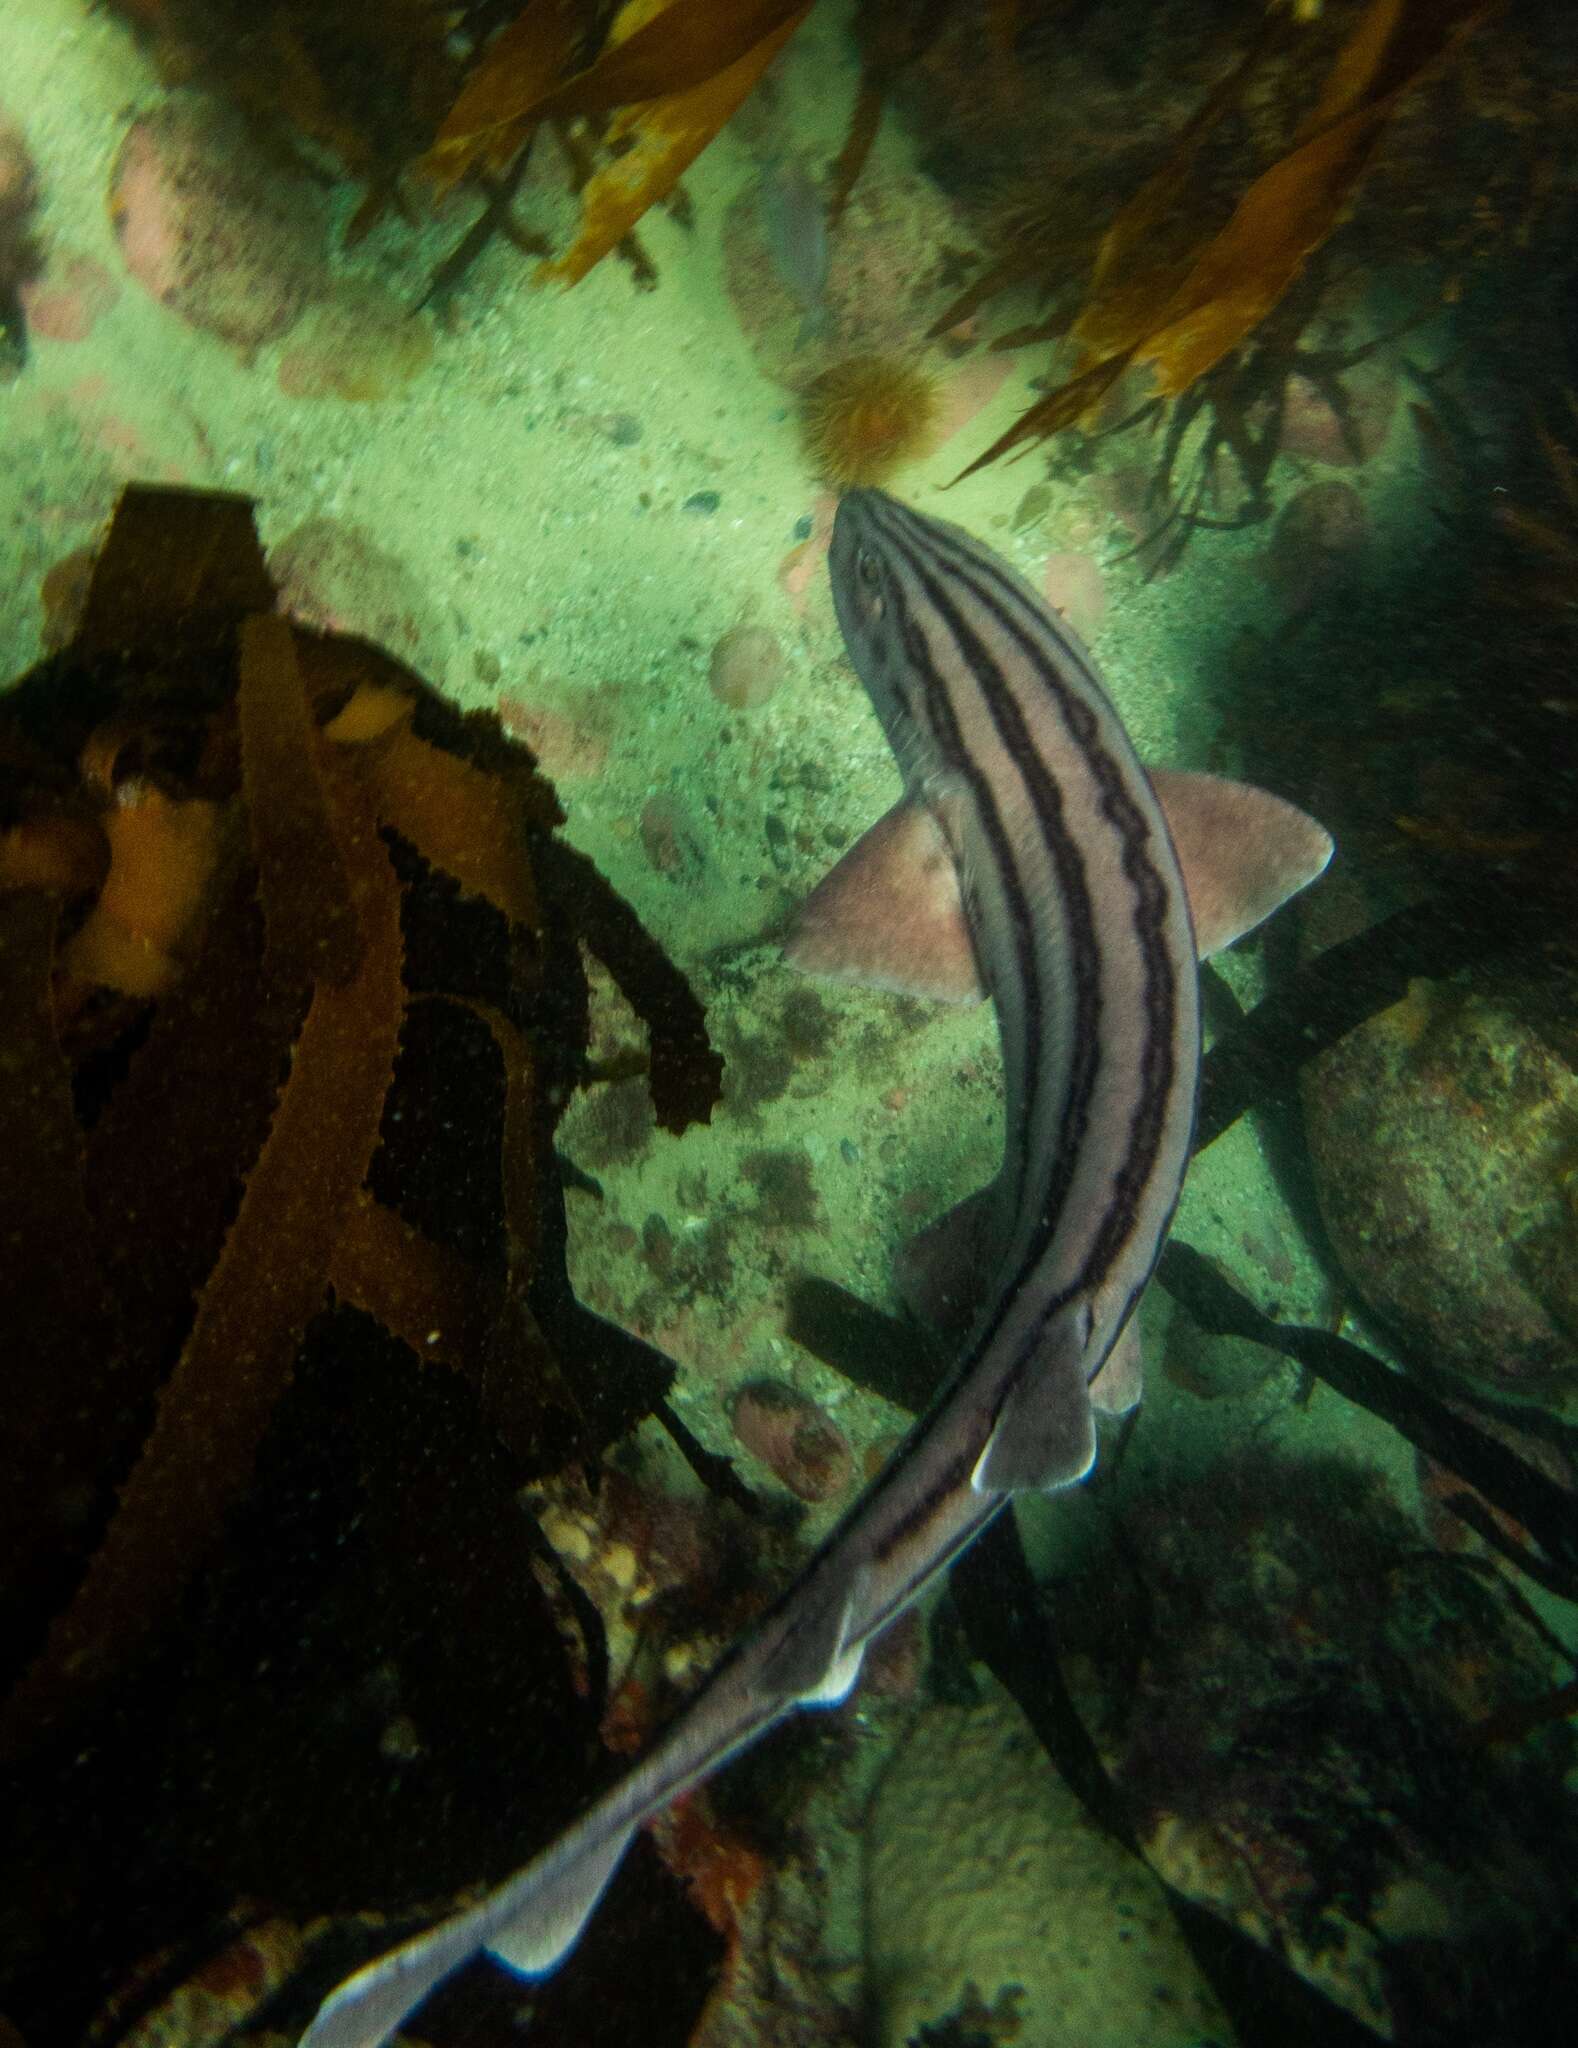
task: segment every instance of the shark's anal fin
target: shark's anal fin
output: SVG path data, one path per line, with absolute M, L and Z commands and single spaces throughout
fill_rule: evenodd
M 858 1615 L 870 1582 L 869 1566 L 860 1567 L 841 1598 L 827 1601 L 796 1626 L 791 1626 L 762 1669 L 761 1683 L 772 1699 L 812 1706 L 834 1706 L 849 1696 L 858 1680 L 865 1643 L 856 1638 Z
M 1094 1462 L 1096 1446 L 1094 1418 L 1083 1363 L 1089 1339 L 1091 1310 L 1082 1299 L 1071 1303 L 1055 1317 L 1033 1355 L 1026 1360 L 1000 1406 L 990 1435 L 975 1468 L 971 1484 L 978 1493 L 997 1494 L 1058 1490 L 1083 1478 Z
M 634 1830 L 625 1827 L 581 1856 L 563 1870 L 547 1876 L 540 1888 L 528 1892 L 508 1918 L 489 1932 L 485 1945 L 488 1953 L 517 1973 L 536 1978 L 550 1973 L 574 1946 L 631 1842 Z

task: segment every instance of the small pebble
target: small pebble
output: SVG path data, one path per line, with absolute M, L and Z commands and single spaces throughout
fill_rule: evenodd
M 715 697 L 735 710 L 754 709 L 766 703 L 778 688 L 785 670 L 785 658 L 776 636 L 764 626 L 741 625 L 723 634 L 714 646 L 710 661 L 710 685 Z
M 709 516 L 718 510 L 721 502 L 720 493 L 712 490 L 705 490 L 694 493 L 684 501 L 683 510 L 699 516 Z
M 792 863 L 788 830 L 776 814 L 768 813 L 763 819 L 764 835 L 769 853 L 775 867 L 784 872 Z
M 635 416 L 625 411 L 594 416 L 591 423 L 597 432 L 616 446 L 632 446 L 642 439 L 642 425 Z

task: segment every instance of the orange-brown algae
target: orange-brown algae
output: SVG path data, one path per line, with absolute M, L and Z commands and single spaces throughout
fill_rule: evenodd
M 935 444 L 941 406 L 938 382 L 927 371 L 898 357 L 873 355 L 852 357 L 829 367 L 806 390 L 802 404 L 802 440 L 808 459 L 820 478 L 836 489 L 883 484 L 898 469 L 927 455 Z

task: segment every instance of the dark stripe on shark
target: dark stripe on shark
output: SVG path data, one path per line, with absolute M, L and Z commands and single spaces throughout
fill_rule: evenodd
M 1028 893 L 986 777 L 978 771 L 963 740 L 946 681 L 932 662 L 926 637 L 912 615 L 901 589 L 895 584 L 889 596 L 900 613 L 899 630 L 911 667 L 924 679 L 927 719 L 941 738 L 950 760 L 958 762 L 967 783 L 981 833 L 990 849 L 1003 900 L 1007 904 L 1017 985 L 1024 991 L 1036 986 L 1034 929 L 1029 913 Z M 1037 1076 L 1042 1072 L 1043 1022 L 1040 1004 L 1024 1004 L 1028 1069 Z M 918 569 L 914 556 L 898 535 L 889 535 L 889 544 L 920 582 L 930 604 L 943 616 L 936 585 Z M 1015 1209 L 1023 1207 L 1026 1149 L 1013 1133 L 1008 1140 L 1016 1165 Z M 1084 893 L 1083 873 L 1077 879 L 1077 888 Z M 1072 858 L 1078 859 L 1064 834 Z
M 1045 1304 L 1043 1326 L 1075 1291 L 1095 1291 L 1129 1237 L 1160 1149 L 1174 1080 L 1178 977 L 1165 931 L 1168 883 L 1150 854 L 1152 826 L 1130 797 L 1124 766 L 1101 744 L 1097 715 L 1057 672 L 1060 657 L 1085 668 L 1073 648 L 1060 640 L 1048 644 L 1047 620 L 1029 605 L 1021 588 L 992 563 L 913 529 L 885 505 L 875 524 L 906 563 L 953 639 L 1032 797 L 1068 915 L 1076 983 L 1076 1059 L 1096 1042 L 1102 968 L 1083 864 L 1064 827 L 1061 794 L 1029 735 L 1022 712 L 989 654 L 937 579 L 939 575 L 965 590 L 1020 652 L 1053 701 L 1121 843 L 1123 871 L 1131 886 L 1130 923 L 1141 959 L 1144 1027 L 1127 1150 L 1077 1284 Z M 1042 1229 L 1015 1282 L 1022 1285 L 1051 1240 L 1084 1135 L 1094 1071 L 1093 1052 L 1070 1078 L 1069 1098 L 1048 1182 Z M 1017 923 L 1028 916 L 1023 887 L 982 777 L 971 775 L 972 789 L 993 846 Z M 1033 956 L 1016 941 L 1022 1000 L 1039 1036 L 1040 1008 Z M 925 655 L 923 634 L 906 618 L 906 642 L 928 677 L 929 707 L 946 699 L 946 687 Z M 949 706 L 950 757 L 968 760 Z M 1042 1069 L 1032 1063 L 1028 1083 L 1033 1091 Z M 1021 1160 L 1021 1196 L 1029 1165 Z
M 946 1494 L 961 1490 L 970 1482 L 978 1451 L 953 1460 L 937 1481 L 917 1502 L 910 1511 L 889 1528 L 876 1552 L 884 1563 L 930 1518 L 936 1514 Z M 949 1377 L 951 1386 L 962 1376 L 957 1372 Z M 895 1459 L 895 1468 L 903 1461 Z
M 1131 1119 L 1131 1143 L 1119 1191 L 1093 1244 L 1084 1284 L 1094 1288 L 1131 1233 L 1133 1218 L 1159 1150 L 1175 1077 L 1175 1046 L 1179 990 L 1175 959 L 1164 932 L 1170 896 L 1167 881 L 1150 853 L 1154 830 L 1132 800 L 1122 765 L 1100 743 L 1097 721 L 1087 705 L 1059 684 L 1055 670 L 1045 660 L 1037 665 L 1065 711 L 1065 722 L 1104 798 L 1104 807 L 1123 844 L 1123 870 L 1132 887 L 1131 925 L 1144 963 L 1143 1002 L 1146 1029 L 1140 1052 L 1141 1086 Z M 1045 631 L 1045 620 L 1027 604 L 1024 592 L 993 560 L 959 551 L 970 567 L 956 572 L 976 598 L 1029 653 L 1036 633 Z M 1057 650 L 1082 671 L 1093 690 L 1102 689 L 1079 652 L 1059 635 Z M 998 591 L 999 603 L 987 598 L 988 583 Z M 1009 617 L 1010 605 L 1024 623 L 1016 626 Z
M 1016 987 L 993 992 L 999 1002 L 1016 1002 L 1024 1020 L 1027 1099 L 1023 1130 L 1007 1134 L 1015 1166 L 1015 1214 L 1037 1208 L 1041 1226 L 1019 1278 L 1035 1264 L 1053 1238 L 1085 1137 L 1099 1061 L 1099 953 L 1085 863 L 1065 824 L 1061 793 L 1037 753 L 1017 707 L 1005 694 L 996 662 L 954 604 L 908 533 L 887 521 L 883 538 L 905 565 L 951 639 L 1029 793 L 1056 881 L 1071 945 L 1074 1010 L 1057 1145 L 1033 1196 L 1030 1185 L 1032 1162 L 1024 1133 L 1036 1127 L 1035 1107 L 1045 1080 L 1044 1018 L 1029 892 L 987 778 L 970 758 L 945 677 L 933 663 L 925 636 L 896 585 L 891 596 L 903 613 L 901 628 L 908 658 L 925 680 L 927 715 L 950 763 L 963 772 L 983 837 L 989 847 L 1011 923 Z M 945 561 L 937 566 L 945 576 L 958 573 Z

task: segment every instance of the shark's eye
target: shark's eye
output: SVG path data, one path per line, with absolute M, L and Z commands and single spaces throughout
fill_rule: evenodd
M 880 588 L 881 580 L 880 569 L 875 557 L 869 550 L 860 549 L 856 557 L 856 573 L 860 581 L 869 589 L 875 590 Z

